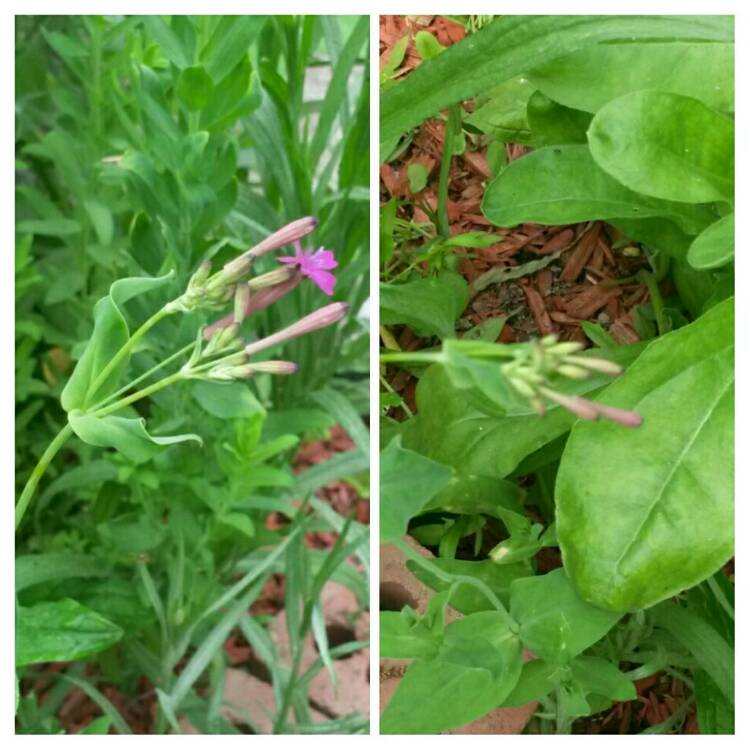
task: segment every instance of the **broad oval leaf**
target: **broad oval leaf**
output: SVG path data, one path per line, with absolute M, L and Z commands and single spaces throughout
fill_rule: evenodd
M 714 201 L 731 201 L 734 190 L 734 125 L 731 119 L 693 98 L 656 91 L 638 91 L 623 96 L 610 102 L 597 112 L 588 131 L 589 148 L 598 165 L 618 181 L 630 189 L 659 199 L 689 203 L 706 203 Z
M 687 259 L 691 266 L 700 270 L 720 267 L 731 262 L 734 257 L 734 212 L 724 217 L 708 227 L 695 239 L 688 250 Z
M 654 341 L 629 370 L 598 397 L 605 404 L 639 411 L 645 422 L 632 431 L 611 423 L 579 423 L 573 428 L 562 458 L 556 484 L 557 530 L 565 567 L 583 597 L 596 605 L 621 612 L 648 607 L 708 577 L 731 557 L 733 548 L 733 299 L 718 304 L 697 321 Z
M 730 42 L 707 42 L 674 41 L 664 42 L 598 44 L 543 64 L 529 73 L 530 82 L 549 97 L 568 107 L 594 113 L 611 100 L 634 91 L 657 90 L 693 97 L 720 111 L 729 112 L 734 111 L 734 44 Z
M 465 308 L 469 297 L 468 287 L 465 281 L 459 274 L 452 272 L 443 272 L 439 277 L 427 279 L 418 279 L 401 284 L 380 283 L 380 307 L 381 323 L 387 325 L 405 323 L 414 329 L 418 334 L 439 336 L 444 339 L 455 336 L 455 323 Z
M 185 434 L 173 436 L 157 437 L 150 435 L 145 428 L 145 419 L 120 417 L 112 415 L 100 417 L 74 410 L 68 416 L 70 425 L 77 436 L 90 445 L 114 448 L 135 463 L 145 462 L 170 445 L 186 441 L 195 441 L 202 445 L 202 439 L 197 434 Z
M 514 226 L 524 222 L 530 222 L 559 225 L 601 219 L 642 219 L 650 217 L 662 217 L 672 221 L 688 233 L 697 233 L 714 220 L 716 215 L 706 207 L 656 199 L 634 192 L 618 182 L 597 164 L 586 145 L 566 145 L 542 148 L 514 161 L 487 187 L 482 203 L 482 211 L 488 219 L 498 226 Z
M 570 581 L 564 569 L 559 568 L 545 575 L 522 578 L 511 582 L 511 615 L 520 623 L 520 639 L 536 656 L 551 664 L 564 665 L 583 651 L 601 639 L 616 623 L 622 615 L 592 605 L 582 599 Z
M 29 607 L 18 606 L 16 616 L 16 666 L 53 661 L 72 661 L 87 658 L 112 646 L 122 638 L 123 630 L 98 613 L 71 599 L 64 599 L 54 602 L 45 602 Z
M 94 308 L 94 330 L 83 354 L 76 366 L 61 395 L 61 403 L 65 411 L 69 412 L 74 409 L 82 409 L 116 391 L 120 377 L 128 361 L 123 362 L 93 394 L 89 392 L 98 376 L 127 341 L 129 337 L 129 329 L 121 307 L 129 300 L 141 294 L 160 288 L 172 280 L 175 272 L 171 272 L 161 277 L 152 278 L 148 277 L 120 279 L 111 285 L 109 294 L 98 301 Z
M 381 159 L 388 155 L 386 144 L 393 144 L 401 134 L 449 105 L 475 96 L 499 84 L 564 55 L 605 42 L 663 41 L 668 40 L 732 42 L 733 38 L 733 19 L 729 16 L 520 16 L 502 17 L 448 49 L 436 58 L 423 63 L 403 81 L 387 89 L 381 96 L 380 121 Z
M 383 543 L 400 538 L 406 531 L 409 519 L 418 513 L 427 502 L 449 482 L 452 473 L 450 468 L 402 447 L 401 438 L 397 436 L 381 454 L 380 469 L 381 518 L 380 529 L 380 536 Z

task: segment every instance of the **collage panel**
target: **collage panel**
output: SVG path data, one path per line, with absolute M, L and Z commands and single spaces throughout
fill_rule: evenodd
M 730 16 L 384 16 L 379 18 L 380 430 L 379 726 L 381 734 L 734 734 L 734 18 Z
M 15 734 L 365 734 L 369 732 L 369 349 L 370 177 L 369 16 L 342 16 L 103 16 L 15 16 L 15 600 Z

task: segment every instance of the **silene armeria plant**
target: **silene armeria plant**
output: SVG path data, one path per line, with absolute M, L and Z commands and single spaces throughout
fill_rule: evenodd
M 163 437 L 152 437 L 144 427 L 145 420 L 116 415 L 128 406 L 177 382 L 196 379 L 225 383 L 252 377 L 260 373 L 291 375 L 298 370 L 295 362 L 265 358 L 262 353 L 283 343 L 337 323 L 347 314 L 348 304 L 337 301 L 317 309 L 291 325 L 261 339 L 247 342 L 239 335 L 243 320 L 271 305 L 308 278 L 330 297 L 337 281 L 331 272 L 337 265 L 333 252 L 322 248 L 314 252 L 303 250 L 300 241 L 317 227 L 317 219 L 308 217 L 293 221 L 212 273 L 211 261 L 204 261 L 191 277 L 184 292 L 163 306 L 131 334 L 120 306 L 128 300 L 170 282 L 173 273 L 159 278 L 132 278 L 115 281 L 108 294 L 94 306 L 94 333 L 60 397 L 69 419 L 44 452 L 25 485 L 15 509 L 15 526 L 19 528 L 38 484 L 52 459 L 73 433 L 93 446 L 114 448 L 131 457 L 143 458 L 175 443 L 190 440 L 201 442 L 200 437 L 192 434 Z M 223 310 L 233 305 L 233 311 L 211 324 L 200 328 L 196 339 L 125 385 L 119 385 L 138 342 L 162 319 L 171 315 Z M 280 267 L 254 277 L 251 270 L 258 257 L 288 245 L 294 246 L 296 255 L 279 257 Z M 149 382 L 156 374 L 185 359 L 176 371 Z

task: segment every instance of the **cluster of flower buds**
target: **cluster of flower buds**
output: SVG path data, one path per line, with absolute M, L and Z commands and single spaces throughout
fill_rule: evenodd
M 527 400 L 539 415 L 545 414 L 545 399 L 554 402 L 584 420 L 608 419 L 629 427 L 638 427 L 642 422 L 642 417 L 634 412 L 603 405 L 581 397 L 559 393 L 548 386 L 550 377 L 557 375 L 572 379 L 586 379 L 596 372 L 614 376 L 621 374 L 622 370 L 620 366 L 605 359 L 577 356 L 583 347 L 579 342 L 559 342 L 555 336 L 551 335 L 533 342 L 529 347 L 519 347 L 512 360 L 501 366 L 503 376 L 518 394 Z
M 239 335 L 240 325 L 246 317 L 269 306 L 296 287 L 304 276 L 308 277 L 327 294 L 332 294 L 336 279 L 329 271 L 337 266 L 332 252 L 322 248 L 314 252 L 303 251 L 299 241 L 317 226 L 317 220 L 311 216 L 292 222 L 228 263 L 218 273 L 211 275 L 209 261 L 204 262 L 192 277 L 184 294 L 167 306 L 170 312 L 224 308 L 233 298 L 234 310 L 223 318 L 201 329 L 190 360 L 181 368 L 185 377 L 226 382 L 251 377 L 258 373 L 281 375 L 293 374 L 298 369 L 295 363 L 278 360 L 250 362 L 250 357 L 257 352 L 336 323 L 343 318 L 348 309 L 347 303 L 333 303 L 323 307 L 284 329 L 265 338 L 246 345 Z M 258 256 L 289 244 L 295 245 L 295 256 L 278 258 L 283 265 L 253 278 L 247 278 L 254 261 Z
M 186 377 L 223 381 L 228 381 L 251 377 L 258 373 L 268 373 L 276 375 L 287 375 L 295 373 L 298 368 L 296 364 L 288 361 L 274 360 L 250 362 L 250 357 L 258 352 L 334 324 L 345 316 L 349 308 L 348 303 L 336 302 L 325 306 L 309 314 L 290 326 L 255 342 L 246 345 L 238 335 L 239 323 L 234 321 L 223 327 L 215 328 L 207 343 L 203 347 L 204 331 L 199 332 L 198 341 L 191 358 L 182 369 Z
M 232 299 L 238 286 L 247 283 L 247 277 L 256 258 L 268 252 L 290 244 L 296 245 L 304 237 L 314 230 L 319 222 L 313 217 L 306 217 L 292 222 L 270 235 L 262 241 L 227 263 L 217 273 L 211 274 L 211 263 L 208 259 L 202 263 L 190 279 L 186 290 L 181 296 L 168 304 L 167 308 L 169 312 L 189 312 L 199 309 L 221 309 Z M 264 274 L 252 280 L 254 290 L 271 287 L 287 281 L 297 273 L 294 265 L 286 265 L 268 274 Z

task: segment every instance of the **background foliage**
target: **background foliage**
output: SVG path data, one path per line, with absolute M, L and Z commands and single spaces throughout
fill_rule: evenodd
M 312 512 L 297 511 L 291 500 L 309 496 L 328 481 L 349 477 L 367 487 L 367 319 L 362 307 L 367 298 L 369 140 L 367 18 L 357 17 L 173 16 L 175 17 L 17 17 L 16 46 L 16 479 L 20 486 L 65 418 L 58 401 L 63 387 L 91 332 L 93 305 L 117 278 L 176 272 L 169 294 L 184 288 L 191 272 L 205 258 L 220 264 L 294 218 L 314 214 L 321 222 L 310 240 L 335 251 L 339 266 L 335 299 L 352 303 L 347 323 L 289 344 L 284 355 L 300 364 L 300 374 L 283 382 L 263 376 L 248 384 L 220 386 L 198 382 L 162 392 L 140 407 L 157 435 L 184 428 L 201 433 L 205 446 L 177 445 L 154 460 L 139 462 L 74 441 L 56 458 L 17 540 L 19 617 L 56 624 L 56 640 L 19 653 L 21 664 L 97 657 L 93 670 L 73 663 L 41 706 L 31 694 L 22 697 L 18 717 L 22 732 L 59 731 L 54 715 L 70 687 L 81 682 L 120 733 L 128 726 L 95 687 L 104 680 L 133 695 L 139 677 L 146 676 L 159 692 L 158 732 L 184 712 L 201 732 L 237 732 L 222 718 L 223 640 L 236 625 L 267 660 L 280 704 L 293 708 L 293 719 L 280 709 L 274 729 L 304 731 L 311 724 L 304 680 L 274 652 L 262 621 L 246 614 L 270 574 L 287 571 L 287 609 L 300 610 L 289 626 L 294 649 L 313 627 L 323 661 L 330 657 L 317 603 L 322 584 L 332 576 L 350 586 L 367 607 L 367 530 L 312 498 Z M 322 437 L 337 422 L 355 435 L 356 449 L 295 477 L 290 462 L 301 439 Z M 323 304 L 325 296 L 307 283 L 245 325 L 249 334 L 265 335 Z M 133 361 L 142 372 L 194 337 L 196 323 L 166 320 L 139 347 Z M 340 543 L 328 553 L 308 549 L 301 540 L 309 529 L 339 531 Z M 366 720 L 355 716 L 332 722 L 327 731 L 361 731 Z M 294 520 L 278 531 L 266 530 L 263 519 L 274 510 Z M 135 300 L 129 313 L 144 320 L 149 310 Z

